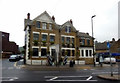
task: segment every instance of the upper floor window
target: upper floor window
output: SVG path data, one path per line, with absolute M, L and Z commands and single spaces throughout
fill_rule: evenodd
M 66 33 L 70 33 L 71 31 L 71 27 L 67 26 L 66 25 L 65 31 Z
M 33 40 L 39 40 L 39 34 L 34 33 L 33 36 Z
M 64 37 L 62 37 L 62 43 L 64 43 Z
M 87 39 L 87 45 L 90 45 L 90 41 L 91 40 Z
M 50 42 L 54 42 L 55 40 L 55 36 L 51 35 L 50 36 Z
M 49 24 L 49 30 L 52 30 L 52 24 Z
M 70 37 L 67 37 L 66 40 L 67 43 L 70 43 Z
M 81 45 L 85 45 L 85 39 L 80 39 L 80 41 Z
M 36 23 L 37 28 L 40 28 L 40 22 L 38 20 Z
M 72 38 L 72 42 L 74 45 L 74 38 Z
M 42 37 L 42 41 L 47 41 L 47 35 L 43 34 Z
M 42 23 L 42 29 L 46 29 L 46 23 Z

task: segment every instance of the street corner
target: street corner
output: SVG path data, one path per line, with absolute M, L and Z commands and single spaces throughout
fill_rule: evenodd
M 96 76 L 102 79 L 114 81 L 120 81 L 120 75 L 115 75 L 111 76 L 110 74 L 108 75 L 100 75 Z

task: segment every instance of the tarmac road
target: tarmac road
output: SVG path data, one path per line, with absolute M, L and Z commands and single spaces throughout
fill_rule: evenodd
M 37 69 L 36 71 L 35 66 L 30 69 L 24 68 L 23 65 L 23 60 L 16 62 L 9 62 L 8 59 L 3 59 L 2 62 L 2 77 L 1 76 L 0 78 L 2 78 L 2 82 L 3 81 L 7 81 L 8 83 L 8 81 L 12 82 L 19 81 L 62 81 L 66 82 L 69 81 L 74 82 L 79 81 L 77 82 L 82 81 L 90 81 L 94 82 L 99 81 L 106 81 L 108 80 L 104 80 L 97 77 L 97 75 L 102 74 L 100 73 L 105 74 L 110 74 L 110 69 L 109 65 L 108 67 L 98 67 L 94 68 L 92 67 L 89 69 L 88 70 L 85 66 L 85 68 L 79 69 L 79 68 L 75 70 L 69 69 L 71 70 L 65 70 L 63 69 L 62 71 L 56 70 L 46 70 L 45 67 L 41 70 Z M 115 66 L 113 69 L 113 72 L 117 74 L 118 72 L 118 70 Z

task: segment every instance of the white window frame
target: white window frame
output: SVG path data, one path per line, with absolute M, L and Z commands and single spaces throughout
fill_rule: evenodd
M 49 30 L 52 30 L 52 24 L 49 24 Z
M 42 29 L 47 29 L 47 23 L 43 22 L 42 25 Z

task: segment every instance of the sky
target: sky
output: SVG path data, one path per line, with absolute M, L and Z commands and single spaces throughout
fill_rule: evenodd
M 31 21 L 33 19 L 45 11 L 47 11 L 50 16 L 55 16 L 55 19 L 56 23 L 61 25 L 67 21 L 71 19 L 72 19 L 74 27 L 81 32 L 90 33 L 88 34 L 92 35 L 91 24 L 91 18 L 94 14 L 95 15 L 97 16 L 93 18 L 93 28 L 95 40 L 96 42 L 96 40 L 100 42 L 111 40 L 112 40 L 112 38 L 118 39 L 118 3 L 120 0 L 0 0 L 0 31 L 6 32 L 10 33 L 10 41 L 14 41 L 18 44 L 16 45 L 23 46 L 24 44 L 24 34 L 25 36 L 24 27 L 24 19 L 27 18 L 27 13 L 30 13 L 30 17 Z

